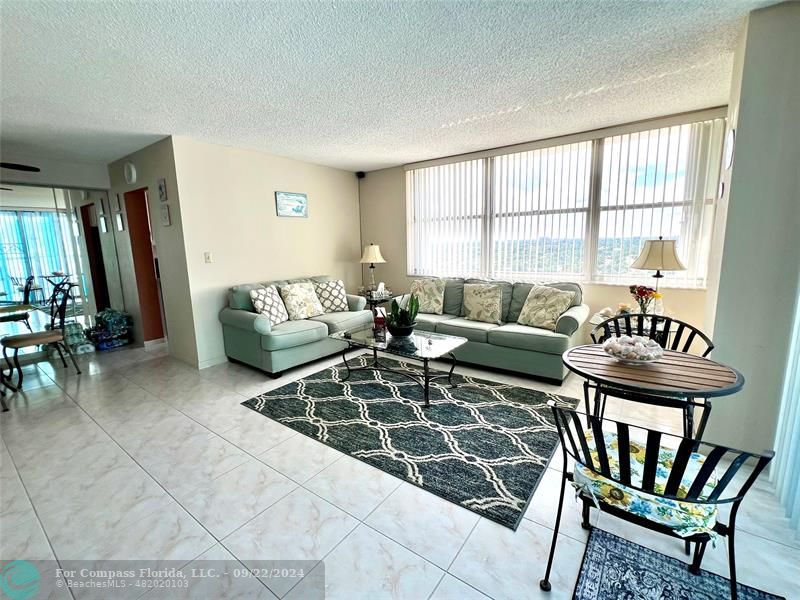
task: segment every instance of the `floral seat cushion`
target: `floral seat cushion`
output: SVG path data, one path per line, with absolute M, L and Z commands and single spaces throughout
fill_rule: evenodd
M 717 509 L 715 504 L 684 502 L 656 496 L 623 485 L 592 471 L 577 461 L 574 470 L 574 486 L 580 491 L 585 491 L 597 500 L 669 527 L 682 537 L 704 532 L 709 533 L 716 523 Z M 662 446 L 659 452 L 658 466 L 656 470 L 655 490 L 659 493 L 664 492 L 676 451 Z M 632 441 L 630 447 L 631 484 L 641 487 L 644 468 L 645 447 Z M 685 497 L 695 477 L 705 460 L 705 456 L 694 452 L 690 458 L 676 496 Z M 611 476 L 619 479 L 619 452 L 616 434 L 607 431 L 604 435 Z M 712 474 L 700 495 L 701 499 L 706 499 L 716 485 L 716 475 Z M 587 441 L 594 465 L 598 465 L 599 461 L 592 435 L 587 432 Z

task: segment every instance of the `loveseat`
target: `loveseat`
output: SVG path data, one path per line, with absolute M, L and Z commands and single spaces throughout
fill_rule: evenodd
M 547 286 L 574 293 L 570 306 L 557 320 L 554 331 L 518 324 L 517 321 L 533 284 L 471 279 L 445 279 L 443 314 L 418 313 L 416 329 L 465 337 L 469 341 L 455 350 L 454 354 L 460 362 L 518 372 L 561 383 L 568 373 L 561 360 L 562 353 L 571 347 L 583 343 L 581 327 L 589 316 L 589 306 L 583 303 L 581 286 L 572 282 L 546 283 Z M 465 283 L 497 284 L 502 286 L 502 299 L 501 324 L 464 319 L 463 299 Z M 407 302 L 408 294 L 399 298 L 401 306 Z
M 228 290 L 228 305 L 219 312 L 219 319 L 222 325 L 225 351 L 229 358 L 258 368 L 275 377 L 287 369 L 320 358 L 343 351 L 348 343 L 328 338 L 329 334 L 351 328 L 370 325 L 373 319 L 371 311 L 365 310 L 366 298 L 350 294 L 346 296 L 349 310 L 328 313 L 302 320 L 290 320 L 273 326 L 267 316 L 257 313 L 250 296 L 251 290 L 274 285 L 279 287 L 294 283 L 331 281 L 332 277 L 324 276 L 237 285 Z

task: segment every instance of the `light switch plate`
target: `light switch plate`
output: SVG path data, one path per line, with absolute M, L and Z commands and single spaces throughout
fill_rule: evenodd
M 214 263 L 213 262 L 213 257 L 212 253 L 213 252 L 207 251 L 203 253 L 204 258 L 204 262 L 208 264 Z

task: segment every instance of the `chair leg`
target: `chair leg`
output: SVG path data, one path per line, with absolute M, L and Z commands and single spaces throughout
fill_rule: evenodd
M 539 581 L 540 589 L 546 592 L 551 591 L 551 585 L 549 581 L 553 562 L 562 511 L 565 492 L 566 476 L 566 465 L 562 474 L 559 501 L 554 529 L 549 557 L 544 578 Z
M 590 512 L 591 504 L 586 500 L 582 500 L 582 521 L 581 526 L 584 530 L 588 530 L 591 528 L 590 521 Z
M 583 384 L 584 392 L 584 400 L 585 410 L 587 422 L 587 427 L 590 427 L 590 422 L 589 418 L 590 412 L 590 405 L 589 394 L 590 390 L 589 381 L 585 380 Z
M 23 373 L 18 357 L 19 349 L 14 348 L 13 361 L 14 367 L 18 373 L 18 378 L 17 382 L 15 386 L 18 391 L 22 390 L 23 377 Z
M 64 368 L 67 368 L 67 364 L 63 353 L 61 349 L 61 345 L 58 343 L 56 343 L 52 345 L 54 345 L 61 360 Z
M 738 593 L 737 592 L 737 581 L 735 559 L 735 547 L 733 522 L 729 523 L 728 540 L 729 569 L 730 574 L 731 600 L 737 600 Z
M 64 349 L 69 356 L 75 368 L 77 374 L 81 374 L 81 371 L 79 367 L 75 357 L 70 348 L 68 344 L 64 343 L 63 345 Z M 66 368 L 66 362 L 65 365 Z
M 696 542 L 695 547 L 693 561 L 689 569 L 690 572 L 695 575 L 700 575 L 700 567 L 704 554 L 706 547 L 707 542 Z
M 687 399 L 687 403 L 684 407 L 684 437 L 690 438 L 694 438 L 694 405 L 689 403 L 691 401 Z

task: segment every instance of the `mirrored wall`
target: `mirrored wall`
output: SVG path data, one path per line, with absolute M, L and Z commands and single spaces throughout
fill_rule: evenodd
M 0 304 L 14 304 L 23 301 L 23 288 L 26 278 L 34 276 L 30 304 L 45 306 L 56 284 L 66 280 L 74 284 L 73 297 L 68 316 L 80 321 L 85 326 L 92 326 L 94 315 L 105 308 L 124 309 L 117 250 L 113 228 L 118 225 L 114 222 L 107 193 L 103 191 L 67 189 L 0 184 Z

